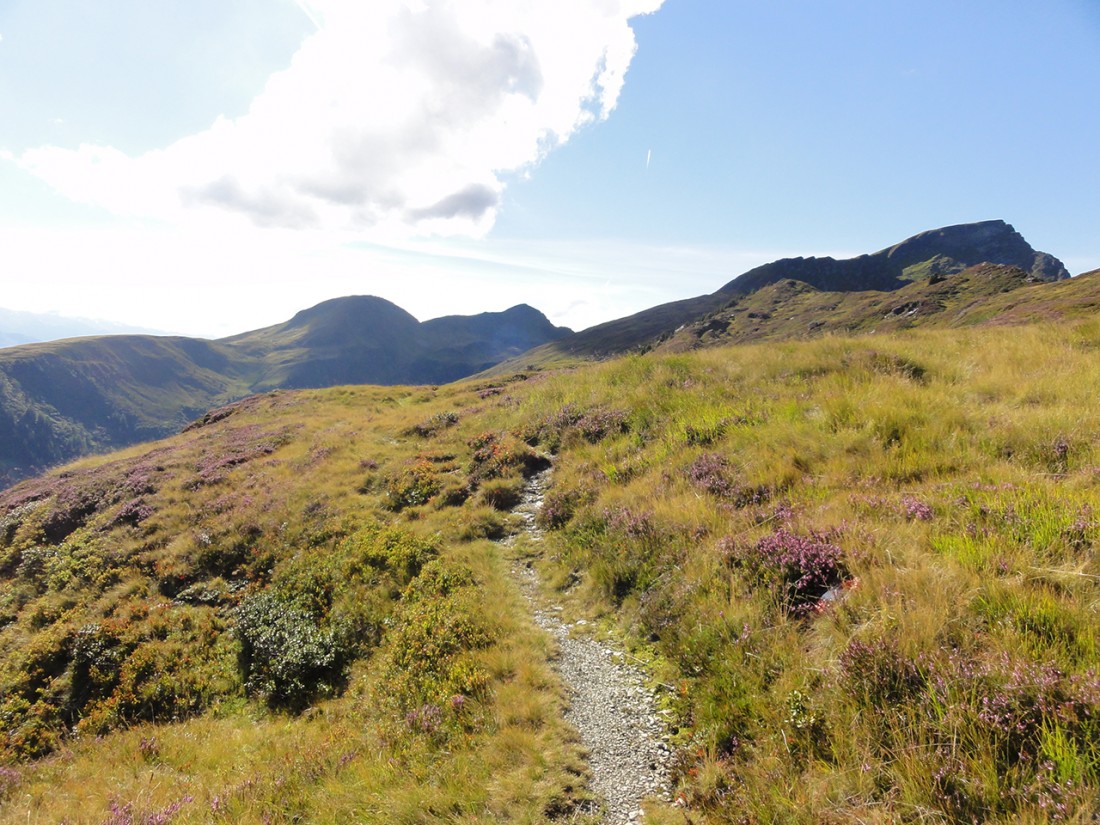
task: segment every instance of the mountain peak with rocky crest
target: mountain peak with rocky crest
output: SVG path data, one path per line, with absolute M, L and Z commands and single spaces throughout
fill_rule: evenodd
M 978 264 L 991 263 L 1018 267 L 1039 280 L 1052 281 L 1071 277 L 1062 262 L 1048 253 L 1036 251 L 1014 227 L 1001 219 L 948 226 L 922 232 L 880 251 L 848 259 L 835 259 L 831 257 L 802 257 L 782 259 L 750 270 L 722 287 L 718 293 L 747 294 L 777 281 L 789 278 L 805 282 L 823 291 L 846 292 L 867 290 L 892 291 L 923 278 L 956 274 Z

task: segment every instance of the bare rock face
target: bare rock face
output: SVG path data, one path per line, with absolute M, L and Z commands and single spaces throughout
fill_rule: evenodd
M 769 284 L 788 278 L 799 280 L 823 291 L 842 292 L 866 290 L 891 291 L 919 278 L 951 275 L 982 263 L 1002 264 L 1018 267 L 1039 280 L 1058 280 L 1071 277 L 1061 261 L 1047 253 L 1036 251 L 1012 226 L 1001 220 L 947 226 L 920 233 L 886 249 L 849 259 L 837 260 L 830 257 L 784 259 L 750 270 L 724 286 L 719 292 L 729 294 L 746 294 Z
M 887 260 L 904 268 L 935 257 L 954 260 L 961 270 L 980 263 L 991 263 L 1015 266 L 1042 280 L 1058 280 L 1069 278 L 1070 274 L 1060 260 L 1046 253 L 1035 251 L 1019 232 L 1001 219 L 983 222 L 957 225 L 924 232 L 869 257 L 885 256 Z

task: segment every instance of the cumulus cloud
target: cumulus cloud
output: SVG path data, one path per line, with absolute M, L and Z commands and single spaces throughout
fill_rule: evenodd
M 352 229 L 374 235 L 421 233 L 480 236 L 493 225 L 507 175 L 526 171 L 585 124 L 607 117 L 615 106 L 636 48 L 630 18 L 658 10 L 661 0 L 306 0 L 297 2 L 317 28 L 304 40 L 288 68 L 271 76 L 244 116 L 219 119 L 206 130 L 158 150 L 132 157 L 109 146 L 43 147 L 22 153 L 17 162 L 73 199 L 103 206 L 117 213 L 179 220 L 190 213 L 230 213 L 264 226 Z

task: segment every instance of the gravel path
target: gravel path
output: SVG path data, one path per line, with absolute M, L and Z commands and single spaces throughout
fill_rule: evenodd
M 527 600 L 531 603 L 535 623 L 555 638 L 560 652 L 555 665 L 570 695 L 570 705 L 564 717 L 576 728 L 587 751 L 593 789 L 604 803 L 604 821 L 610 825 L 644 822 L 640 801 L 649 796 L 668 798 L 668 762 L 670 757 L 666 731 L 641 671 L 630 665 L 626 654 L 611 643 L 570 631 L 585 626 L 583 619 L 571 626 L 560 619 L 561 606 L 546 605 L 540 595 L 535 569 L 517 561 L 515 571 Z M 523 502 L 513 511 L 522 518 L 527 536 L 537 543 L 543 536 L 535 521 L 551 472 L 546 470 L 526 483 Z

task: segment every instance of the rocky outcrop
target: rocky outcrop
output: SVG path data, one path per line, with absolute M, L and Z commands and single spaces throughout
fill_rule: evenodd
M 784 279 L 796 279 L 826 292 L 877 291 L 892 291 L 921 278 L 955 274 L 980 263 L 992 263 L 1018 267 L 1039 280 L 1058 280 L 1071 277 L 1062 262 L 1050 254 L 1034 250 L 1018 231 L 1001 219 L 946 227 L 920 233 L 886 249 L 849 259 L 803 257 L 783 259 L 750 270 L 722 287 L 718 292 L 729 295 L 744 295 Z

